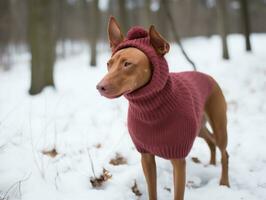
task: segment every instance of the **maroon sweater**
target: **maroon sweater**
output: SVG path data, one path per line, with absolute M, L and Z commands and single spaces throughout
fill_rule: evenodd
M 153 69 L 152 77 L 148 84 L 141 88 L 123 96 L 129 100 L 128 117 L 128 130 L 137 150 L 142 153 L 150 153 L 167 159 L 178 158 L 185 158 L 191 150 L 194 141 L 200 129 L 203 115 L 204 107 L 207 98 L 211 91 L 213 83 L 209 76 L 199 72 L 191 72 L 169 73 L 168 65 L 164 57 L 158 55 L 150 43 L 148 35 L 146 31 L 139 27 L 132 27 L 127 35 L 127 39 L 118 46 L 113 53 L 121 49 L 129 47 L 134 47 L 144 52 L 151 62 Z

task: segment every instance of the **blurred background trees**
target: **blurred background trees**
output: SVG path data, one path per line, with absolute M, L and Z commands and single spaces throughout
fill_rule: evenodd
M 56 19 L 57 1 L 51 0 L 28 0 L 28 30 L 28 41 L 30 52 L 32 57 L 31 62 L 31 86 L 29 92 L 31 94 L 37 94 L 42 91 L 45 86 L 54 86 L 53 71 L 55 61 L 56 57 L 56 36 L 57 32 L 56 23 Z
M 89 46 L 89 50 L 88 54 L 90 59 L 88 66 L 97 66 L 97 44 L 106 42 L 106 28 L 109 16 L 112 15 L 118 19 L 124 32 L 132 25 L 141 25 L 147 28 L 150 24 L 154 24 L 164 37 L 170 41 L 174 41 L 174 35 L 165 11 L 162 5 L 163 0 L 0 0 L 0 68 L 9 69 L 14 61 L 12 54 L 27 51 L 31 53 L 31 87 L 29 91 L 32 94 L 37 94 L 47 85 L 54 85 L 53 78 L 53 69 L 57 58 L 63 58 L 75 53 L 74 47 L 75 42 L 84 42 Z M 240 33 L 245 37 L 246 50 L 251 51 L 250 33 L 258 33 L 266 31 L 266 0 L 260 0 L 166 0 L 178 31 L 178 35 L 182 38 L 198 36 L 203 36 L 220 35 L 221 39 L 223 58 L 229 59 L 230 47 L 227 43 L 227 34 Z

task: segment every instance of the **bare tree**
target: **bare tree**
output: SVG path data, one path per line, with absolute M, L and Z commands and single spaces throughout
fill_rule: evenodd
M 144 7 L 145 15 L 144 17 L 145 21 L 144 25 L 145 23 L 145 27 L 148 27 L 150 25 L 151 21 L 151 12 L 150 8 L 151 4 L 151 0 L 145 0 L 144 3 Z
M 242 28 L 245 38 L 246 49 L 247 51 L 251 51 L 250 33 L 250 23 L 248 7 L 248 1 L 246 0 L 240 0 L 241 10 L 240 8 L 241 14 Z
M 66 42 L 67 28 L 67 24 L 65 18 L 64 18 L 67 12 L 66 10 L 67 4 L 68 3 L 64 0 L 57 0 L 58 2 L 58 9 L 56 14 L 57 16 L 57 24 L 58 28 L 57 33 L 57 37 L 60 42 L 60 50 L 58 53 L 58 57 L 65 58 L 66 56 L 66 51 L 67 53 L 66 46 Z
M 221 36 L 222 44 L 222 48 L 223 52 L 222 55 L 224 59 L 229 59 L 229 55 L 227 39 L 228 31 L 228 22 L 227 9 L 227 5 L 226 0 L 217 0 L 217 7 L 218 21 L 219 31 Z
M 194 71 L 198 71 L 197 70 L 195 63 L 190 59 L 183 46 L 181 42 L 181 40 L 176 27 L 174 21 L 173 17 L 170 11 L 170 6 L 169 8 L 168 2 L 163 0 L 161 5 L 164 9 L 166 11 L 166 15 L 168 20 L 173 33 L 174 39 L 177 44 L 178 44 L 180 48 L 182 53 L 186 59 L 192 66 Z
M 170 2 L 169 1 L 161 0 L 158 2 L 160 3 L 159 8 L 157 11 L 157 17 L 158 29 L 163 36 L 168 37 L 169 35 L 168 27 L 168 23 L 166 23 L 166 9 L 163 4 L 166 3 L 167 5 L 168 6 Z
M 31 86 L 29 92 L 32 95 L 40 93 L 45 86 L 54 86 L 53 70 L 56 57 L 55 46 L 56 48 L 56 42 L 55 19 L 55 11 L 56 7 L 55 5 L 56 1 L 52 0 L 28 0 L 29 9 L 29 13 L 28 17 L 29 23 L 28 29 L 29 37 L 30 51 L 32 56 L 31 59 Z
M 97 52 L 97 42 L 99 31 L 100 13 L 98 5 L 99 4 L 99 0 L 93 0 L 92 3 L 91 11 L 92 15 L 93 21 L 91 24 L 91 35 L 90 40 L 91 52 L 91 56 L 90 65 L 92 66 L 96 66 Z
M 126 8 L 126 5 L 127 1 L 125 0 L 118 0 L 120 19 L 121 23 L 121 28 L 123 33 L 127 33 L 125 32 L 128 31 L 129 27 L 129 21 L 128 12 Z

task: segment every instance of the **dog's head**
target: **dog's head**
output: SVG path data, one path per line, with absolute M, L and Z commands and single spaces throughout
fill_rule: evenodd
M 147 55 L 142 51 L 137 48 L 133 47 L 122 48 L 118 50 L 117 49 L 123 42 L 129 39 L 129 32 L 127 38 L 124 38 L 119 26 L 114 17 L 110 17 L 108 27 L 108 34 L 110 46 L 113 54 L 107 63 L 107 68 L 108 72 L 103 78 L 97 85 L 97 88 L 102 95 L 108 98 L 114 98 L 119 97 L 122 95 L 130 93 L 146 85 L 150 81 L 152 74 L 152 66 L 149 60 Z M 160 57 L 166 54 L 169 50 L 169 45 L 167 41 L 155 30 L 154 26 L 151 26 L 148 33 L 145 32 L 141 34 L 147 34 L 147 38 L 149 38 L 149 42 Z

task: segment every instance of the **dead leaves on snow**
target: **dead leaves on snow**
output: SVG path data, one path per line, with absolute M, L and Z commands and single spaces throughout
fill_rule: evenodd
M 165 190 L 171 193 L 171 188 L 165 186 L 164 189 Z
M 194 163 L 198 164 L 202 162 L 196 157 L 192 157 L 191 159 Z
M 97 144 L 93 146 L 97 149 L 98 149 L 102 148 L 102 144 L 101 143 L 97 143 Z
M 48 151 L 43 150 L 42 152 L 43 154 L 52 158 L 56 157 L 58 154 L 57 150 L 54 148 L 51 150 L 46 150 Z
M 112 159 L 108 162 L 111 164 L 116 166 L 119 165 L 127 164 L 127 162 L 126 158 L 121 155 L 122 154 L 117 153 L 116 154 L 115 158 Z
M 137 196 L 141 196 L 142 194 L 138 188 L 138 186 L 136 182 L 136 181 L 135 179 L 134 184 L 131 188 L 132 192 Z
M 103 169 L 103 173 L 98 177 L 91 177 L 90 180 L 91 183 L 94 188 L 98 188 L 102 186 L 103 184 L 104 183 L 110 179 L 111 179 L 112 176 L 109 171 L 104 168 Z

